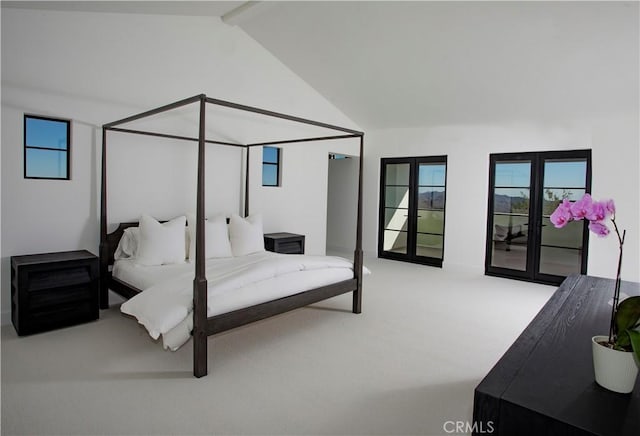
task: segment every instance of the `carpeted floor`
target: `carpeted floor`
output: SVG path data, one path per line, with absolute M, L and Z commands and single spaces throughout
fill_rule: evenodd
M 351 295 L 342 296 L 209 338 L 209 376 L 196 380 L 192 375 L 192 347 L 190 342 L 176 352 L 163 351 L 136 322 L 121 315 L 117 306 L 103 312 L 96 322 L 20 338 L 11 326 L 2 326 L 2 434 L 57 435 L 209 434 L 230 435 L 445 435 L 446 421 L 471 421 L 474 388 L 554 292 L 553 287 L 488 277 L 478 273 L 428 267 L 367 257 L 365 263 L 373 272 L 365 279 L 362 315 L 350 313 Z

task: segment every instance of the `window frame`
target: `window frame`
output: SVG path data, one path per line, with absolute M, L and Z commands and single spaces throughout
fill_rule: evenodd
M 262 185 L 264 187 L 281 187 L 281 167 L 282 149 L 279 147 L 263 146 L 262 155 L 262 172 L 263 170 Z M 276 166 L 276 184 L 264 184 L 264 173 L 265 165 L 272 166 Z M 268 148 L 276 150 L 276 162 L 265 161 L 265 154 L 264 152 L 266 148 Z
M 25 113 L 23 117 L 23 175 L 24 179 L 49 180 L 71 180 L 71 148 L 72 144 L 71 137 L 71 120 L 67 119 L 30 114 Z M 31 146 L 27 144 L 27 119 L 33 119 L 65 123 L 66 127 L 66 148 L 62 149 L 49 147 L 35 146 Z M 28 176 L 27 171 L 28 164 L 27 151 L 30 149 L 56 151 L 62 153 L 66 153 L 66 171 L 64 177 Z

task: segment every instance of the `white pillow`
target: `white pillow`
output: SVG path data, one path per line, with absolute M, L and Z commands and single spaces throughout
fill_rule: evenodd
M 131 258 L 135 258 L 137 254 L 139 235 L 139 227 L 129 227 L 125 229 L 114 254 L 114 260 L 117 260 Z
M 229 235 L 225 216 L 220 215 L 210 219 L 206 219 L 204 224 L 205 236 L 205 258 L 221 258 L 233 256 L 229 239 Z M 188 223 L 190 240 L 189 257 L 190 262 L 195 262 L 196 224 L 195 216 L 189 214 L 188 219 Z
M 140 236 L 139 227 L 129 227 L 125 229 L 114 254 L 114 260 L 129 259 L 134 259 L 137 255 Z M 190 239 L 187 228 L 185 226 L 185 256 L 189 255 L 189 249 Z
M 257 214 L 251 215 L 245 219 L 234 213 L 230 218 L 229 229 L 229 234 L 232 250 L 234 256 L 241 256 L 257 252 L 265 251 L 263 229 L 262 214 Z
M 136 262 L 146 266 L 179 263 L 185 262 L 185 233 L 186 217 L 182 216 L 162 224 L 153 218 L 147 215 L 143 215 L 140 220 L 139 232 L 138 251 L 136 258 Z

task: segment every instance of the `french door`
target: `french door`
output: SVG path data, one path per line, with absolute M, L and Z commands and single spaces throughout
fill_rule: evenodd
M 496 154 L 490 155 L 490 171 L 485 273 L 491 275 L 551 284 L 560 284 L 565 277 L 574 273 L 586 273 L 588 238 L 588 228 L 584 221 L 574 221 L 557 230 L 550 221 L 550 215 L 563 200 L 578 201 L 591 187 L 591 150 L 586 150 L 553 152 Z
M 441 267 L 444 255 L 444 238 L 446 191 L 446 156 L 435 156 L 433 157 L 396 158 L 382 158 L 381 163 L 381 177 L 378 252 L 379 257 L 418 263 Z

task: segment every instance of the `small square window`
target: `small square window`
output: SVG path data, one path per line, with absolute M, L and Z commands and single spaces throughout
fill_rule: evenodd
M 30 115 L 24 115 L 24 177 L 39 179 L 56 179 L 69 180 L 70 148 L 70 121 Z
M 281 148 L 264 146 L 263 149 L 262 182 L 262 186 L 280 186 L 280 172 L 281 152 Z

